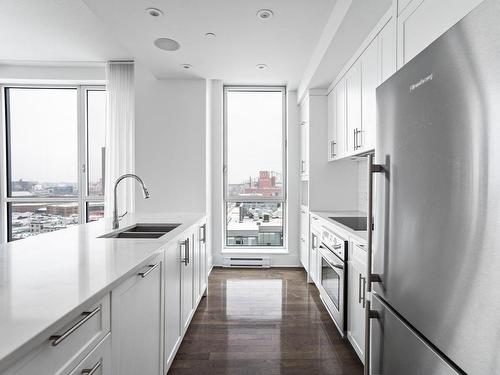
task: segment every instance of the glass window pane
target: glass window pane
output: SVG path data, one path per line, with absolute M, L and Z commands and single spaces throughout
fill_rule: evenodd
M 283 202 L 226 202 L 226 246 L 283 246 Z
M 264 91 L 260 92 L 246 91 L 238 91 L 227 89 L 226 94 L 226 148 L 227 182 L 226 191 L 228 197 L 283 197 L 283 91 Z
M 77 89 L 55 89 L 7 88 L 8 130 L 9 142 L 8 146 L 9 178 L 8 183 L 10 196 L 15 197 L 25 196 L 44 197 L 65 197 L 78 195 L 78 172 L 77 159 L 78 155 L 77 132 Z
M 100 196 L 104 195 L 105 151 L 105 131 L 106 109 L 106 91 L 100 90 L 87 91 L 87 128 L 88 150 L 88 196 Z
M 9 241 L 12 241 L 48 232 L 54 231 L 78 224 L 78 202 L 65 202 L 63 203 L 8 203 L 9 225 Z
M 96 221 L 104 217 L 104 202 L 88 202 L 87 205 L 87 215 L 86 219 L 87 222 L 91 222 Z

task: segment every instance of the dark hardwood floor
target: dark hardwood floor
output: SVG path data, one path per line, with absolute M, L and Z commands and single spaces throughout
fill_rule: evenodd
M 306 283 L 306 276 L 303 270 L 290 268 L 263 270 L 214 268 L 209 279 L 209 289 L 208 296 L 202 300 L 169 371 L 169 375 L 194 374 L 243 374 L 247 375 L 268 374 L 347 374 L 351 375 L 362 374 L 362 365 L 350 345 L 342 339 L 321 302 L 317 289 L 312 285 Z

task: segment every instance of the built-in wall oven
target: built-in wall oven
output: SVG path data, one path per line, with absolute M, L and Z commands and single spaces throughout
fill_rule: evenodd
M 325 228 L 322 232 L 321 239 L 321 244 L 319 248 L 321 266 L 320 264 L 319 284 L 320 296 L 324 304 L 340 332 L 344 337 L 346 329 L 346 303 L 347 265 L 346 261 L 347 247 L 347 241 Z

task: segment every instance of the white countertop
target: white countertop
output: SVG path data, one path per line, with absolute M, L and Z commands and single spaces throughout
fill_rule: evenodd
M 341 216 L 349 217 L 352 216 L 357 217 L 362 216 L 366 216 L 367 214 L 363 212 L 359 211 L 310 211 L 310 213 L 319 217 L 325 221 L 330 227 L 339 234 L 344 237 L 350 237 L 355 240 L 365 245 L 367 241 L 367 231 L 356 231 L 340 223 L 330 219 L 330 217 Z
M 136 223 L 181 223 L 182 225 L 158 239 L 127 239 L 97 238 L 102 235 L 111 232 L 111 222 L 103 220 L 0 245 L 0 369 L 5 366 L 11 357 L 20 351 L 24 352 L 47 339 L 51 328 L 60 320 L 92 299 L 107 292 L 117 285 L 125 278 L 142 267 L 171 241 L 202 219 L 206 215 L 201 214 L 161 214 L 135 215 L 124 218 L 120 225 L 121 230 Z

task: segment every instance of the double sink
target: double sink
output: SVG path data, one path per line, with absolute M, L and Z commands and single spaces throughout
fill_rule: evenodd
M 140 223 L 121 231 L 117 231 L 106 234 L 99 238 L 118 238 L 141 239 L 156 239 L 161 237 L 181 225 L 182 224 L 141 224 Z

